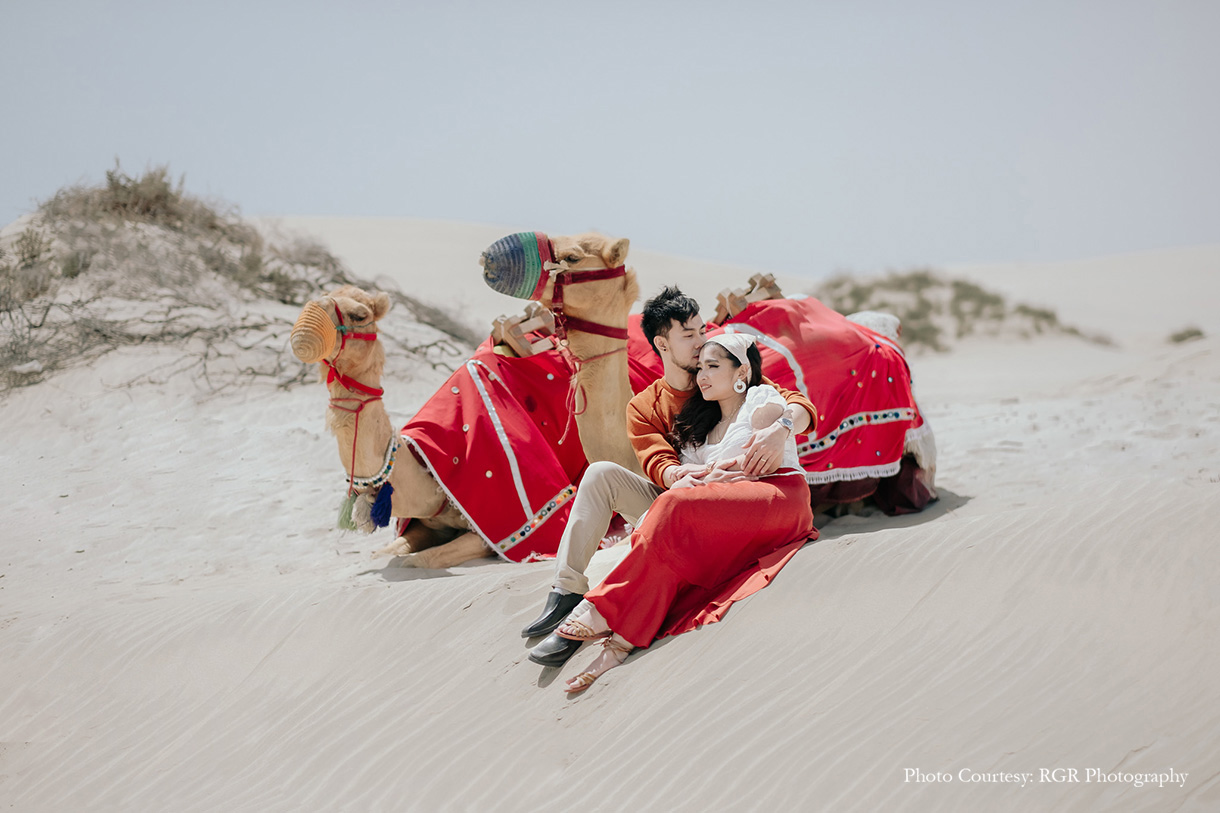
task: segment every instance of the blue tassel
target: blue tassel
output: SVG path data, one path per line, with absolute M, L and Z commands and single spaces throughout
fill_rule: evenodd
M 388 525 L 391 518 L 393 487 L 388 481 L 379 489 L 377 497 L 371 509 L 371 518 L 374 524 L 378 527 L 384 527 Z

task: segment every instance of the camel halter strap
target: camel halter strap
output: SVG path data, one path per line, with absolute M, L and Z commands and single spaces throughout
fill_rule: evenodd
M 345 325 L 342 313 L 337 304 L 334 308 L 338 322 L 336 329 L 341 338 L 340 348 L 333 360 L 322 359 L 322 363 L 328 368 L 327 381 L 328 385 L 337 380 L 344 388 L 352 392 L 359 392 L 377 399 L 385 393 L 383 389 L 370 387 L 359 382 L 354 379 L 339 372 L 335 364 L 345 348 L 347 339 L 370 341 L 375 341 L 379 338 L 377 333 L 359 333 L 353 332 L 357 326 L 349 326 Z M 357 400 L 355 399 L 339 399 L 343 400 Z
M 565 441 L 572 428 L 575 417 L 583 414 L 587 410 L 588 400 L 585 395 L 583 407 L 578 407 L 578 389 L 583 396 L 583 387 L 579 382 L 579 374 L 583 366 L 594 361 L 627 351 L 627 344 L 613 350 L 583 359 L 571 352 L 567 334 L 569 330 L 593 334 L 626 342 L 628 338 L 628 330 L 593 322 L 563 313 L 563 290 L 566 285 L 624 277 L 627 271 L 623 265 L 617 267 L 577 272 L 562 270 L 555 274 L 551 309 L 555 317 L 555 332 L 560 351 L 572 364 L 574 369 L 565 403 L 568 416 L 561 442 Z
M 331 398 L 329 403 L 332 408 L 355 415 L 355 425 L 354 429 L 348 491 L 349 495 L 356 492 L 355 466 L 360 414 L 369 403 L 380 401 L 385 389 L 370 387 L 340 372 L 335 365 L 345 348 L 347 339 L 367 341 L 377 341 L 378 333 L 362 333 L 352 332 L 358 327 L 345 325 L 342 313 L 336 303 L 335 311 L 338 322 L 336 329 L 340 333 L 341 341 L 340 348 L 332 360 L 323 359 L 322 363 L 328 368 L 327 381 L 328 386 L 337 380 L 348 392 L 361 393 L 369 397 Z M 387 452 L 387 458 L 391 467 L 393 460 L 392 453 Z M 357 403 L 355 407 L 341 405 L 352 402 Z
M 567 330 L 573 330 L 623 340 L 628 340 L 628 330 L 598 323 L 565 314 L 563 310 L 564 301 L 563 296 L 564 288 L 569 285 L 623 277 L 626 273 L 625 265 L 616 267 L 585 271 L 562 270 L 555 274 L 551 309 L 555 317 L 555 332 L 561 346 L 567 346 Z

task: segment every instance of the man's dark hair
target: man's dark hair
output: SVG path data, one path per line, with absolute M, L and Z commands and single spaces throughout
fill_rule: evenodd
M 653 340 L 658 335 L 667 337 L 674 321 L 681 325 L 701 312 L 698 303 L 692 298 L 684 294 L 675 286 L 667 286 L 660 294 L 644 303 L 641 326 L 647 340 L 655 353 L 660 356 Z

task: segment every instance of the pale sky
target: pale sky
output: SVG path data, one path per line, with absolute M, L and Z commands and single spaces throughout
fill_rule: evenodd
M 1063 260 L 1220 241 L 1220 2 L 1205 0 L 834 2 L 490 2 L 221 2 L 0 0 L 0 223 L 10 222 L 66 183 L 101 180 L 117 156 L 130 174 L 164 162 L 197 194 L 223 198 L 250 215 L 300 214 L 409 217 L 489 223 L 561 233 L 594 228 L 651 250 L 814 276 L 838 270 L 870 271 L 952 263 Z

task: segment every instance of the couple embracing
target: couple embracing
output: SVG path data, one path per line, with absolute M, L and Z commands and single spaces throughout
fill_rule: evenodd
M 760 354 L 751 336 L 730 332 L 709 338 L 696 301 L 671 287 L 644 304 L 642 331 L 663 363 L 664 375 L 630 401 L 627 412 L 629 437 L 646 478 L 608 461 L 590 464 L 578 489 L 557 555 L 557 575 L 542 614 L 522 631 L 524 638 L 550 634 L 530 652 L 530 660 L 544 665 L 561 666 L 585 641 L 602 640 L 602 650 L 589 667 L 567 682 L 567 692 L 583 691 L 607 670 L 623 662 L 632 649 L 722 618 L 731 603 L 761 589 L 806 541 L 815 538 L 808 485 L 798 459 L 795 437 L 808 431 L 816 411 L 802 394 L 778 388 L 762 376 Z M 584 572 L 616 512 L 635 526 L 628 553 L 599 586 L 591 590 Z

